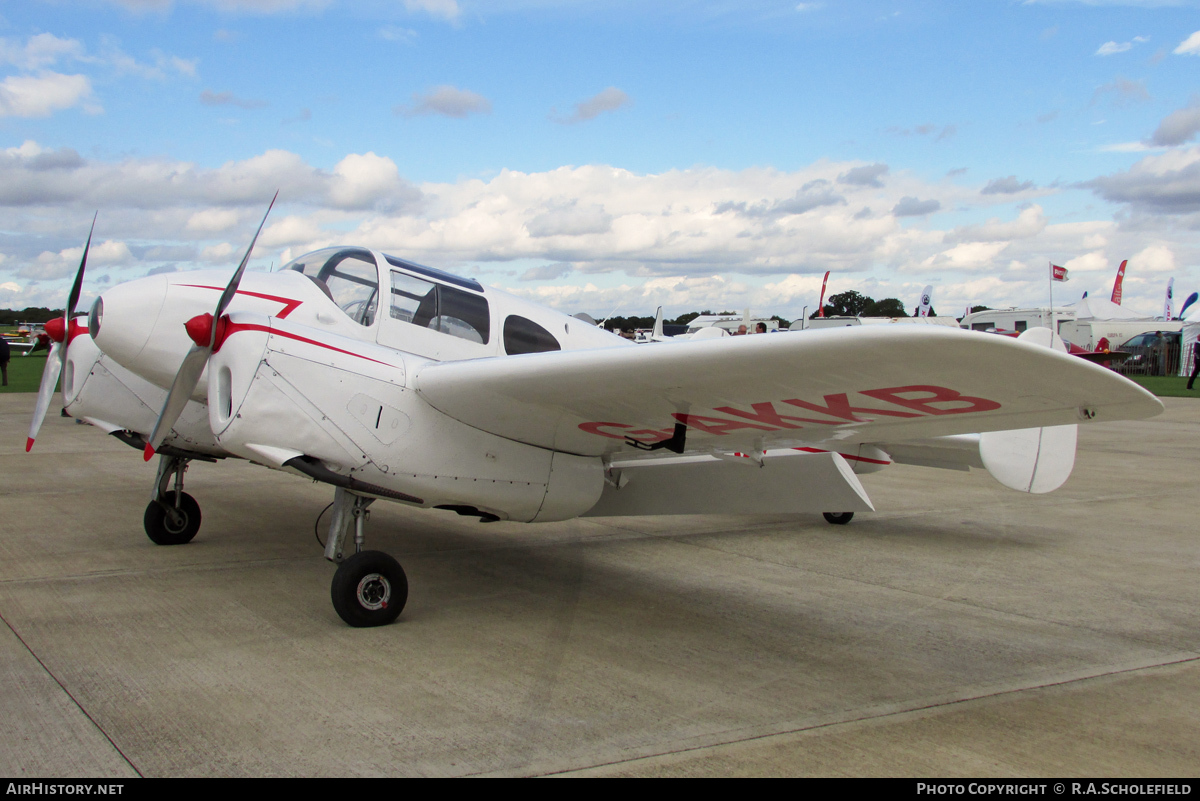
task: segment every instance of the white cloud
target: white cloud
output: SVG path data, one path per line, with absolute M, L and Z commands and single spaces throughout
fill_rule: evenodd
M 1032 181 L 1019 182 L 1014 174 L 1006 177 L 991 180 L 981 191 L 982 195 L 997 194 L 1016 194 L 1030 190 L 1035 188 Z
M 349 154 L 335 166 L 328 199 L 335 207 L 347 209 L 367 209 L 384 199 L 401 197 L 407 198 L 416 194 L 401 178 L 397 166 L 390 158 L 378 156 L 372 151 L 365 154 Z
M 214 92 L 210 90 L 204 90 L 200 96 L 200 100 L 203 105 L 213 106 L 230 105 L 245 109 L 257 109 L 266 107 L 268 102 L 260 99 L 250 99 L 238 97 L 227 91 L 219 92 Z
M 91 81 L 85 75 L 67 75 L 51 72 L 42 72 L 35 76 L 8 76 L 0 85 L 0 117 L 46 117 L 56 111 L 86 104 L 92 93 Z M 97 111 L 97 107 L 88 105 L 84 108 L 89 111 Z
M 990 219 L 982 225 L 970 225 L 958 227 L 946 234 L 946 242 L 987 242 L 1008 241 L 1016 239 L 1026 239 L 1036 236 L 1046 229 L 1048 221 L 1041 206 L 1033 205 L 1021 211 L 1017 219 L 1011 222 L 1003 222 L 995 218 Z
M 590 98 L 576 105 L 573 113 L 567 117 L 555 120 L 567 124 L 572 124 L 591 120 L 603 113 L 613 111 L 629 105 L 633 102 L 626 93 L 615 87 L 608 87 Z
M 235 251 L 235 247 L 228 242 L 221 242 L 221 243 L 203 248 L 200 254 L 200 259 L 205 262 L 225 262 L 234 257 Z
M 1095 179 L 1086 184 L 1108 201 L 1129 204 L 1142 211 L 1172 214 L 1200 212 L 1200 147 L 1193 146 L 1188 148 L 1176 148 L 1160 154 L 1147 156 L 1126 171 Z
M 80 40 L 59 38 L 49 33 L 41 33 L 29 37 L 24 44 L 0 37 L 0 63 L 9 63 L 26 72 L 40 71 L 56 65 L 61 61 L 72 61 L 107 67 L 119 75 L 130 74 L 145 78 L 164 79 L 171 71 L 190 76 L 195 76 L 198 60 L 190 60 L 166 54 L 156 48 L 150 52 L 152 62 L 142 62 L 122 50 L 114 38 L 102 36 L 99 55 L 89 55 Z
M 1132 46 L 1131 42 L 1118 43 L 1114 41 L 1109 41 L 1099 47 L 1094 55 L 1105 56 L 1112 55 L 1128 51 Z
M 329 235 L 327 231 L 322 230 L 317 220 L 296 215 L 289 215 L 266 226 L 258 241 L 265 247 L 280 247 L 317 241 Z
M 328 6 L 332 0 L 192 0 L 197 4 L 210 6 L 223 12 L 236 13 L 266 14 L 281 13 L 299 10 L 316 10 Z M 174 4 L 173 0 L 110 0 L 108 1 L 137 13 L 165 12 L 171 9 Z
M 923 216 L 938 211 L 941 207 L 941 203 L 935 199 L 923 200 L 910 196 L 900 198 L 891 211 L 896 217 Z
M 1189 55 L 1200 55 L 1200 31 L 1195 31 L 1173 51 L 1174 54 Z
M 1094 251 L 1065 261 L 1060 265 L 1067 268 L 1070 273 L 1076 274 L 1088 272 L 1099 272 L 1108 273 L 1110 264 L 1103 251 Z
M 1153 144 L 1161 146 L 1171 146 L 1183 144 L 1193 138 L 1200 129 L 1200 102 L 1194 101 L 1191 105 L 1173 112 L 1163 119 L 1151 138 Z
M 214 169 L 202 169 L 191 163 L 149 159 L 109 163 L 85 161 L 70 149 L 50 151 L 29 140 L 19 147 L 0 151 L 0 205 L 15 206 L 74 203 L 89 208 L 185 209 L 178 222 L 181 233 L 191 221 L 192 231 L 205 231 L 215 218 L 201 217 L 192 222 L 192 215 L 209 208 L 251 206 L 261 210 L 278 189 L 284 202 L 357 209 L 376 204 L 394 210 L 419 199 L 419 191 L 399 177 L 392 161 L 369 154 L 347 156 L 331 172 L 312 167 L 299 156 L 284 150 L 271 150 L 243 161 L 232 161 Z
M 1166 273 L 1174 273 L 1178 268 L 1175 255 L 1171 247 L 1161 244 L 1153 244 L 1134 254 L 1130 259 L 1130 263 L 1136 266 L 1138 271 Z
M 404 5 L 409 12 L 420 12 L 452 22 L 458 19 L 461 11 L 456 0 L 404 0 Z
M 240 215 L 234 209 L 209 208 L 193 213 L 189 218 L 186 224 L 187 230 L 205 234 L 211 234 L 223 232 L 237 225 Z
M 418 33 L 414 30 L 393 25 L 385 25 L 378 30 L 378 34 L 383 40 L 398 42 L 404 44 L 412 44 L 416 40 Z
M 61 59 L 68 58 L 81 59 L 84 54 L 83 45 L 76 39 L 62 39 L 48 33 L 42 33 L 30 37 L 24 45 L 8 39 L 0 38 L 0 63 L 8 63 L 27 71 L 39 70 L 53 65 Z
M 279 204 L 262 234 L 255 258 L 261 265 L 332 243 L 360 244 L 478 277 L 489 284 L 514 284 L 519 293 L 573 311 L 607 313 L 619 302 L 641 314 L 663 302 L 671 314 L 707 307 L 763 309 L 793 317 L 815 303 L 822 272 L 833 270 L 832 293 L 854 288 L 876 298 L 899 297 L 909 308 L 926 282 L 937 285 L 939 311 L 981 301 L 994 306 L 1044 301 L 1046 259 L 1078 271 L 1078 288 L 1098 291 L 1114 264 L 1134 253 L 1148 264 L 1147 275 L 1169 263 L 1152 245 L 1168 249 L 1182 279 L 1200 256 L 1191 229 L 1167 230 L 1157 217 L 1141 231 L 1138 216 L 1062 223 L 1039 204 L 1012 209 L 1012 194 L 980 194 L 987 181 L 928 182 L 908 171 L 862 162 L 817 161 L 797 170 L 696 168 L 645 175 L 600 164 L 528 173 L 505 170 L 487 177 L 412 186 L 389 157 L 375 153 L 348 154 L 330 169 L 317 169 L 296 154 L 277 149 L 211 169 L 162 159 L 86 160 L 70 149 L 50 149 L 30 141 L 0 151 L 0 199 L 9 231 L 0 280 L 60 289 L 78 265 L 79 251 L 44 242 L 81 242 L 93 209 L 99 208 L 97 263 L 110 259 L 118 282 L 125 267 L 160 271 L 236 263 L 275 188 L 282 188 Z M 1159 188 L 1200 162 L 1199 148 L 1174 148 L 1116 177 L 1103 191 L 1129 193 L 1146 181 Z M 939 228 L 940 215 L 916 221 L 887 213 L 904 206 L 953 210 L 954 228 Z
M 75 276 L 85 248 L 81 245 L 56 252 L 42 252 L 31 262 L 19 268 L 17 274 L 22 277 L 40 280 L 50 280 Z M 89 251 L 88 265 L 100 265 L 121 266 L 133 263 L 135 259 L 127 245 L 123 242 L 108 240 L 98 244 L 94 242 Z
M 490 114 L 492 109 L 491 104 L 486 98 L 472 91 L 459 89 L 450 85 L 440 85 L 423 95 L 414 92 L 412 97 L 413 106 L 396 106 L 393 111 L 407 117 L 435 114 L 457 118 L 464 118 L 472 113 L 483 113 Z

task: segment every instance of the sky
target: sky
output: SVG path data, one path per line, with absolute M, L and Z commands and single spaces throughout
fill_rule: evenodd
M 307 251 L 333 244 L 362 245 L 467 276 L 572 313 L 638 315 L 746 308 L 791 319 L 815 308 L 825 270 L 830 294 L 850 290 L 915 306 L 929 283 L 938 313 L 960 315 L 970 303 L 1001 307 L 1047 304 L 1049 262 L 1068 267 L 1070 281 L 1054 285 L 1055 304 L 1110 293 L 1118 264 L 1128 258 L 1123 305 L 1145 314 L 1161 314 L 1168 279 L 1175 278 L 1176 303 L 1200 285 L 1200 0 L 823 0 L 657 0 L 0 0 L 0 307 L 63 306 L 94 213 L 97 218 L 82 306 L 107 286 L 149 274 L 203 268 L 234 269 L 276 189 L 281 193 L 255 249 L 251 269 L 273 269 Z

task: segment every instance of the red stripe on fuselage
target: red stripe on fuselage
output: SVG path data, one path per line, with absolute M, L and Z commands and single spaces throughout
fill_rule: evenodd
M 260 331 L 298 341 L 386 366 L 395 368 L 395 365 L 380 361 L 309 338 L 285 331 L 258 324 L 240 324 L 229 321 L 225 328 L 221 343 L 225 341 L 236 332 L 243 331 Z
M 278 302 L 284 305 L 284 309 L 278 314 L 273 316 L 282 319 L 286 318 L 293 311 L 301 305 L 303 301 L 277 296 L 238 289 L 235 294 L 245 295 L 262 299 Z M 184 287 L 209 289 L 217 291 L 224 291 L 224 287 L 220 287 L 201 285 L 179 285 Z

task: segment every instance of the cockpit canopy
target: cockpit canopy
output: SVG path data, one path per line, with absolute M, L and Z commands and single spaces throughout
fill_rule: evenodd
M 374 321 L 378 298 L 378 270 L 375 258 L 370 251 L 362 248 L 333 247 L 320 250 L 304 255 L 285 265 L 284 269 L 300 272 L 312 280 L 345 312 L 356 322 L 369 327 Z
M 489 305 L 479 282 L 389 256 L 384 256 L 387 263 L 385 275 L 390 273 L 389 312 L 390 318 L 480 344 L 488 344 L 490 337 L 490 316 Z M 295 259 L 283 268 L 303 273 L 311 279 L 354 321 L 367 327 L 374 323 L 379 302 L 379 266 L 373 253 L 367 249 L 354 247 L 334 247 L 315 251 Z

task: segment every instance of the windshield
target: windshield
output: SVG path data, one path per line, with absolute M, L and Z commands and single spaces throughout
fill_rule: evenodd
M 365 326 L 371 325 L 374 321 L 378 297 L 378 276 L 375 258 L 370 251 L 362 248 L 335 247 L 318 250 L 300 257 L 285 265 L 284 269 L 300 272 L 314 281 L 351 319 Z

